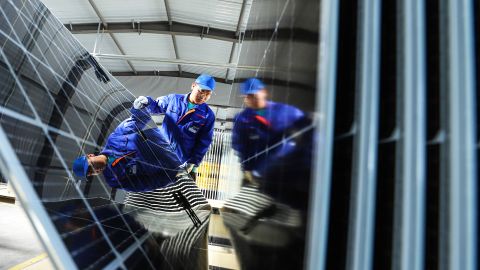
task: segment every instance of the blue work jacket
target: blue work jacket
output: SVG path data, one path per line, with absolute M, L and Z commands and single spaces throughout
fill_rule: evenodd
M 152 120 L 151 117 L 146 109 L 139 110 L 131 108 L 132 116 L 119 124 L 112 134 L 109 135 L 107 142 L 104 148 L 100 153 L 109 157 L 109 161 L 107 166 L 103 173 L 106 181 L 111 187 L 120 188 L 129 191 L 149 191 L 166 186 L 175 182 L 175 176 L 181 163 L 166 137 L 162 135 L 160 130 Z
M 189 94 L 184 95 L 176 94 L 171 94 L 154 100 L 150 97 L 147 97 L 149 101 L 147 108 L 151 114 L 165 114 L 161 130 L 163 135 L 170 141 L 171 145 L 175 150 L 180 160 L 185 163 L 192 163 L 199 166 L 212 141 L 215 116 L 213 112 L 206 103 L 200 105 L 196 105 L 192 109 L 188 110 L 188 98 Z
M 255 109 L 247 108 L 236 116 L 232 136 L 232 146 L 238 153 L 244 170 L 257 170 L 264 165 L 267 157 L 271 160 L 275 159 L 274 155 L 281 155 L 286 152 L 291 151 L 294 144 L 290 144 L 282 139 L 288 136 L 286 133 L 295 127 L 305 116 L 303 112 L 295 107 L 288 105 L 269 101 L 262 115 L 258 114 Z

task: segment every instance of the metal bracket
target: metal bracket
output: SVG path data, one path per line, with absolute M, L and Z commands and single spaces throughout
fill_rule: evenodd
M 202 27 L 202 32 L 200 36 L 200 37 L 203 41 L 204 36 L 209 34 L 210 25 L 208 23 L 207 27 L 206 32 L 205 34 L 205 27 Z

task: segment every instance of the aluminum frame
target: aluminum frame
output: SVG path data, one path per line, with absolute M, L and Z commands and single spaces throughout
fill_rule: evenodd
M 31 184 L 30 180 L 20 162 L 4 131 L 0 124 L 0 145 L 3 145 L 0 149 L 0 169 L 13 188 L 27 215 L 39 237 L 53 264 L 56 269 L 78 269 L 57 231 Z M 49 241 L 44 240 L 49 239 Z
M 358 129 L 354 139 L 354 149 L 350 209 L 346 269 L 372 269 L 374 233 L 375 220 L 376 184 L 378 137 L 379 84 L 380 58 L 380 40 L 381 6 L 380 1 L 370 0 L 361 0 L 359 4 L 358 30 L 360 39 L 360 48 L 357 55 L 359 59 L 357 69 L 359 75 L 357 79 L 356 118 Z
M 333 143 L 336 85 L 338 29 L 339 13 L 339 1 L 331 0 L 323 0 L 320 4 L 319 36 L 317 78 L 316 110 L 318 113 L 315 120 L 316 128 L 315 132 L 318 140 L 316 140 L 314 153 L 323 153 L 320 155 L 315 155 L 313 164 L 312 185 L 310 194 L 309 221 L 307 225 L 307 237 L 305 262 L 306 268 L 312 270 L 325 269 L 326 263 L 328 235 L 331 178 L 333 149 Z
M 399 42 L 399 47 L 403 53 L 397 54 L 397 62 L 402 63 L 397 74 L 399 81 L 398 85 L 399 95 L 397 108 L 401 135 L 398 142 L 399 152 L 396 165 L 395 194 L 394 235 L 392 263 L 392 269 L 419 270 L 424 268 L 424 253 L 426 197 L 426 68 L 425 23 L 425 1 L 405 0 L 399 4 L 400 11 L 403 16 L 400 25 L 402 35 Z
M 446 180 L 443 189 L 449 191 L 448 196 L 441 199 L 446 200 L 448 209 L 443 209 L 441 215 L 448 215 L 444 220 L 447 222 L 447 242 L 439 248 L 448 250 L 446 264 L 449 269 L 461 269 L 472 270 L 477 269 L 477 251 L 476 247 L 477 235 L 477 204 L 476 200 L 477 190 L 477 170 L 476 120 L 475 57 L 473 23 L 473 8 L 471 0 L 444 0 L 448 19 L 445 31 L 448 35 L 447 64 L 441 68 L 448 70 L 447 103 L 447 158 L 443 160 L 448 171 Z

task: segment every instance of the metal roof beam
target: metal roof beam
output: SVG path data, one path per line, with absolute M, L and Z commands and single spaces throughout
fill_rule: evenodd
M 95 0 L 88 0 L 91 6 L 94 10 L 94 11 L 101 21 L 103 25 L 105 28 L 109 26 L 108 25 L 105 19 L 100 12 L 94 1 Z
M 117 77 L 120 76 L 157 76 L 168 77 L 185 78 L 189 78 L 193 79 L 197 78 L 200 74 L 188 72 L 184 71 L 180 73 L 179 71 L 155 71 L 151 70 L 153 71 L 138 71 L 136 74 L 130 71 L 116 72 L 110 72 L 112 75 Z M 231 81 L 227 81 L 223 78 L 214 77 L 215 81 L 219 83 L 232 84 L 232 82 Z
M 151 71 L 138 71 L 136 75 L 132 71 L 110 72 L 113 76 L 117 77 L 126 76 L 157 76 L 168 77 L 185 78 L 189 78 L 196 79 L 200 74 L 183 71 L 181 75 L 178 71 L 157 71 L 153 70 Z M 264 82 L 268 85 L 283 86 L 287 87 L 303 89 L 311 91 L 315 91 L 316 87 L 303 82 L 290 81 L 271 78 L 264 77 L 262 80 Z M 214 77 L 215 81 L 219 83 L 231 84 L 236 83 L 242 83 L 246 78 L 236 78 L 232 81 L 233 80 L 225 80 L 224 78 Z
M 236 28 L 235 34 L 241 44 L 242 39 L 241 32 L 241 23 L 242 23 L 245 11 L 246 3 L 247 5 L 247 0 L 243 0 L 241 9 L 239 17 Z M 237 43 L 233 42 L 229 58 L 229 63 L 232 63 L 236 44 Z M 229 73 L 230 69 L 227 69 L 225 76 L 225 80 L 228 80 Z M 164 0 L 166 1 L 168 0 Z
M 91 6 L 94 10 L 96 14 L 99 18 L 102 24 L 103 28 L 107 28 L 108 26 L 108 24 L 93 0 L 88 0 Z M 112 39 L 119 50 L 121 54 L 125 55 L 126 54 L 125 52 L 116 38 L 113 34 L 109 32 L 109 34 Z M 135 74 L 137 73 L 137 72 L 132 63 L 128 60 L 127 61 L 127 62 L 130 67 Z M 97 33 L 101 30 L 97 25 Z
M 100 30 L 106 33 L 148 33 L 201 37 L 238 43 L 239 41 L 236 35 L 236 31 L 225 30 L 216 28 L 188 24 L 172 21 L 171 27 L 168 21 L 135 22 L 129 21 L 127 22 L 109 22 L 107 26 L 102 25 Z M 241 40 L 255 41 L 256 40 L 269 40 L 275 33 L 277 40 L 288 40 L 312 43 L 316 44 L 318 41 L 318 32 L 313 31 L 301 28 L 280 28 L 275 31 L 275 29 L 262 29 L 246 30 Z M 97 33 L 98 27 L 97 21 L 92 23 L 70 24 L 70 23 L 63 25 L 70 30 L 72 34 L 92 34 Z
M 102 25 L 101 30 L 107 33 L 130 33 L 134 32 L 139 34 L 144 33 L 149 33 L 164 34 L 184 36 L 191 36 L 215 39 L 231 42 L 239 42 L 235 35 L 235 31 L 232 31 L 215 28 L 210 27 L 208 33 L 205 32 L 207 27 L 187 24 L 173 21 L 162 21 L 138 22 L 131 22 L 112 22 L 107 25 L 108 26 Z M 72 34 L 87 34 L 96 33 L 98 29 L 98 23 L 85 23 L 83 24 L 65 24 L 65 27 L 69 29 Z
M 113 33 L 109 33 L 109 34 L 119 50 L 122 55 L 126 55 L 125 51 L 124 51 L 119 42 L 116 38 Z M 130 67 L 134 73 L 138 73 L 137 72 L 130 60 L 127 60 L 127 62 Z
M 172 29 L 172 25 L 173 23 L 171 15 L 170 7 L 168 1 L 169 0 L 163 0 L 163 1 L 165 5 L 168 21 L 170 29 L 170 32 Z M 175 35 L 173 34 L 171 34 L 172 41 L 174 49 L 174 51 L 176 59 L 179 59 L 180 57 L 178 52 L 178 48 Z M 178 68 L 178 69 L 181 75 L 182 72 L 182 69 L 180 64 L 179 63 Z
M 128 60 L 150 62 L 155 62 L 169 64 L 179 64 L 193 66 L 209 67 L 220 68 L 229 68 L 241 70 L 268 71 L 269 69 L 265 67 L 253 66 L 248 66 L 244 65 L 240 66 L 236 64 L 225 63 L 211 62 L 180 59 L 169 58 L 153 57 L 146 56 L 128 55 L 104 54 L 92 54 L 94 57 L 103 59 L 124 60 Z

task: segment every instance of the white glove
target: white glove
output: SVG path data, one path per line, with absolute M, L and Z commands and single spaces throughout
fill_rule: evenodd
M 161 96 L 159 97 L 154 101 L 156 101 L 158 105 L 162 104 L 163 100 L 167 97 L 165 96 Z
M 148 106 L 148 99 L 144 96 L 138 96 L 140 97 L 136 98 L 133 104 L 133 107 L 136 109 L 140 109 L 144 108 L 147 104 Z

